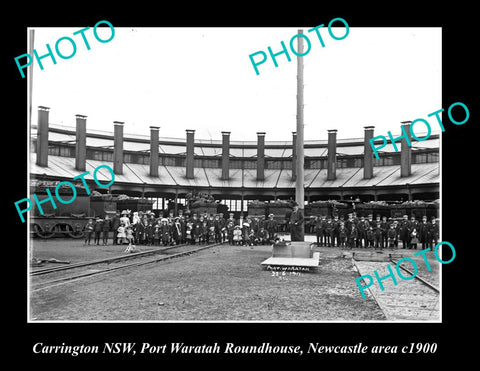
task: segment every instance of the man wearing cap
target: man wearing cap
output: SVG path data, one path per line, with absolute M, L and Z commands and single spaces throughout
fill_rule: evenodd
M 323 219 L 324 217 L 322 215 L 322 219 L 318 216 L 316 216 L 315 219 L 314 231 L 316 235 L 317 245 L 318 246 L 323 246 L 324 230 L 324 223 Z
M 439 237 L 439 224 L 437 221 L 436 217 L 433 216 L 431 219 L 431 224 L 429 241 L 430 247 L 433 249 L 436 245 L 438 241 Z
M 103 222 L 102 229 L 103 244 L 105 247 L 108 243 L 108 238 L 111 227 L 111 222 L 109 217 L 108 214 L 106 214 L 104 220 L 104 224 Z
M 98 217 L 97 216 L 94 226 L 94 243 L 95 245 L 99 245 L 100 243 L 100 239 L 101 233 L 103 229 L 104 220 Z
M 332 221 L 330 217 L 328 217 L 324 225 L 324 234 L 325 242 L 324 246 L 332 247 L 332 235 L 333 225 Z
M 213 220 L 214 234 L 214 239 L 215 243 L 223 242 L 222 241 L 222 226 L 219 215 L 216 215 L 214 221 Z
M 303 241 L 304 239 L 304 227 L 303 222 L 304 224 L 304 218 L 302 212 L 300 211 L 297 203 L 294 203 L 292 212 L 289 219 L 290 228 L 291 236 L 291 241 Z
M 365 220 L 364 216 L 361 216 L 360 220 L 357 225 L 358 235 L 357 244 L 358 244 L 360 248 L 365 247 L 367 247 L 367 239 L 366 232 L 368 229 L 369 225 L 368 221 Z
M 338 215 L 334 215 L 334 219 L 332 222 L 332 246 L 339 246 L 339 235 L 340 223 Z
M 274 221 L 274 214 L 272 213 L 270 213 L 268 217 L 268 219 L 265 223 L 265 229 L 267 230 L 269 237 L 269 239 L 273 241 L 275 237 L 277 230 L 277 223 L 275 219 Z
M 352 228 L 355 223 L 353 218 L 353 214 L 351 213 L 350 213 L 346 216 L 348 216 L 347 220 L 345 222 L 345 228 L 347 229 L 348 235 L 352 229 Z

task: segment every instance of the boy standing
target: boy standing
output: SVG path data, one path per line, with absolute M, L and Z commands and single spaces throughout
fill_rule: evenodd
M 99 245 L 100 240 L 100 236 L 103 229 L 103 220 L 99 218 L 97 218 L 95 223 L 94 226 L 94 232 L 95 236 L 94 239 L 94 244 Z
M 102 230 L 103 236 L 102 234 L 103 240 L 103 244 L 105 247 L 108 243 L 108 237 L 111 226 L 111 222 L 109 217 L 110 216 L 106 215 L 102 226 Z
M 88 245 L 90 245 L 91 238 L 94 228 L 94 224 L 92 219 L 89 219 L 89 220 L 85 226 L 85 236 L 86 236 L 84 244 L 85 245 L 86 245 L 88 241 Z

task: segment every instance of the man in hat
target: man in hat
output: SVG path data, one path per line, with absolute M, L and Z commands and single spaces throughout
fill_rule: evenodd
M 185 218 L 183 214 L 179 213 L 179 217 L 178 217 L 180 225 L 181 236 L 180 237 L 180 243 L 182 244 L 186 243 L 186 236 L 187 226 Z
M 390 224 L 392 224 L 387 221 L 387 217 L 386 216 L 382 216 L 382 220 L 380 223 L 380 227 L 382 231 L 382 238 L 381 242 L 382 248 L 387 248 L 388 246 L 388 237 L 387 235 L 390 228 Z
M 334 219 L 332 222 L 332 234 L 331 232 L 332 238 L 332 246 L 339 246 L 339 232 L 340 222 L 338 216 L 339 215 L 334 215 Z
M 332 247 L 332 239 L 333 225 L 331 217 L 328 217 L 325 222 L 324 227 L 324 236 L 325 242 L 324 246 Z
M 146 239 L 145 234 L 145 229 L 148 224 L 147 214 L 144 214 L 140 220 L 136 225 L 135 232 L 135 240 L 137 244 L 144 244 Z
M 235 220 L 234 215 L 234 214 L 235 213 L 231 212 L 229 213 L 229 217 L 226 222 L 228 226 L 229 223 L 233 223 L 234 226 L 238 224 L 239 223 Z
M 348 215 L 347 221 L 346 219 L 345 224 L 345 229 L 346 227 L 348 234 L 352 230 L 352 226 L 355 225 L 352 212 L 351 214 L 350 212 Z
M 419 224 L 418 229 L 418 233 L 420 242 L 422 245 L 422 249 L 429 247 L 429 237 L 431 233 L 431 223 L 427 221 L 427 217 L 425 214 L 422 218 L 422 222 L 420 223 Z
M 314 231 L 316 235 L 317 246 L 322 246 L 323 244 L 323 233 L 324 235 L 323 223 L 322 218 L 323 220 L 323 215 L 321 220 L 319 216 L 316 216 L 315 219 L 314 227 Z
M 408 215 L 404 215 L 402 220 L 399 225 L 399 235 L 400 239 L 402 242 L 402 247 L 403 249 L 410 248 L 409 244 L 410 238 L 410 223 L 408 220 Z
M 103 244 L 105 247 L 108 243 L 108 238 L 111 227 L 111 223 L 110 219 L 108 215 L 105 215 L 104 224 L 103 222 L 102 229 Z
M 269 240 L 273 241 L 277 232 L 277 222 L 274 218 L 274 214 L 272 213 L 271 212 L 268 216 L 268 220 L 266 220 L 265 224 L 265 228 L 267 231 L 269 236 Z
M 367 247 L 367 233 L 366 233 L 369 227 L 369 224 L 367 220 L 365 220 L 364 216 L 361 216 L 359 221 L 357 225 L 358 235 L 357 244 L 359 248 Z
M 215 218 L 213 222 L 214 234 L 214 242 L 217 243 L 222 242 L 222 224 L 221 224 L 219 215 L 215 215 Z
M 435 216 L 432 216 L 431 221 L 430 233 L 429 242 L 431 248 L 433 249 L 437 244 L 439 237 L 439 224 Z
M 291 241 L 304 241 L 304 218 L 303 214 L 299 208 L 297 203 L 294 203 L 292 212 L 290 216 L 289 221 L 291 236 Z
M 103 227 L 104 222 L 102 218 L 97 217 L 94 226 L 94 243 L 95 245 L 99 245 L 100 243 L 100 238 Z
M 371 226 L 373 230 L 375 225 L 376 225 L 373 220 L 373 214 L 368 214 L 367 217 L 367 221 L 370 228 Z

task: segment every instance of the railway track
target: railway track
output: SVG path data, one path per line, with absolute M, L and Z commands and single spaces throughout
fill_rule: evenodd
M 30 272 L 30 292 L 42 290 L 87 278 L 106 274 L 124 269 L 132 268 L 164 261 L 190 255 L 206 249 L 221 245 L 224 243 L 215 243 L 213 244 L 201 246 L 197 245 L 181 245 L 135 253 L 111 258 L 73 264 L 57 267 L 38 269 Z M 177 249 L 187 249 L 183 251 L 171 253 L 168 251 Z M 152 258 L 151 255 L 160 255 Z M 126 263 L 125 262 L 130 260 L 135 260 Z
M 415 279 L 407 281 L 397 278 L 397 285 L 394 284 L 391 278 L 386 279 L 382 282 L 384 287 L 384 291 L 381 290 L 376 279 L 374 284 L 367 289 L 382 310 L 387 320 L 398 321 L 440 321 L 440 291 L 437 287 L 420 276 L 416 275 Z M 369 274 L 373 276 L 373 273 L 376 269 L 380 277 L 388 275 L 387 265 L 396 265 L 397 261 L 391 259 L 388 261 L 369 261 L 352 259 L 352 263 L 360 275 Z M 400 265 L 400 268 L 413 275 L 412 272 Z
M 170 250 L 188 246 L 190 246 L 186 244 L 182 244 L 180 245 L 170 246 L 162 248 L 157 248 L 144 251 L 107 258 L 77 263 L 38 269 L 35 269 L 30 272 L 30 276 L 34 276 L 57 272 L 65 270 L 69 270 L 74 268 L 87 266 L 105 263 L 109 263 L 119 261 L 124 261 L 141 257 L 164 253 Z

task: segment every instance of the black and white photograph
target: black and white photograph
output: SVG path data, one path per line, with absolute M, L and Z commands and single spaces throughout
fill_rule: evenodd
M 22 271 L 24 299 L 17 314 L 28 333 L 23 344 L 31 359 L 216 359 L 364 359 L 445 359 L 449 331 L 456 327 L 467 299 L 458 291 L 467 281 L 474 248 L 463 239 L 475 241 L 475 229 L 466 213 L 477 209 L 478 201 L 469 180 L 474 166 L 470 143 L 475 110 L 468 92 L 462 89 L 467 81 L 458 56 L 462 49 L 450 41 L 462 33 L 443 19 L 364 20 L 352 12 L 319 12 L 315 18 L 282 23 L 263 22 L 207 24 L 125 20 L 99 11 L 84 20 L 24 22 L 23 41 L 8 57 L 14 81 L 24 93 L 11 136 L 26 162 L 9 160 L 19 174 L 9 197 L 9 220 L 23 235 L 15 235 L 25 246 L 14 256 Z
M 441 321 L 441 261 L 436 245 L 440 240 L 441 211 L 440 196 L 441 151 L 439 123 L 426 115 L 441 109 L 441 28 L 349 28 L 347 20 L 336 18 L 318 28 L 116 28 L 108 21 L 82 31 L 86 44 L 74 28 L 42 28 L 29 30 L 33 49 L 40 53 L 50 41 L 56 51 L 39 57 L 43 70 L 32 64 L 29 174 L 31 202 L 25 201 L 20 210 L 32 206 L 28 214 L 30 237 L 29 321 Z M 404 55 L 422 55 L 419 59 L 404 59 Z

